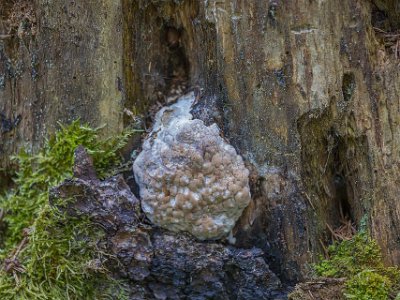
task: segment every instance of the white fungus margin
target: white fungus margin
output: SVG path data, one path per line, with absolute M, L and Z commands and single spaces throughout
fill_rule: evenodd
M 248 178 L 249 173 L 244 164 L 241 156 L 237 155 L 236 150 L 221 137 L 219 127 L 215 124 L 207 127 L 200 119 L 193 119 L 190 110 L 195 98 L 193 93 L 180 97 L 177 103 L 163 108 L 157 113 L 152 131 L 144 142 L 142 151 L 134 162 L 133 168 L 136 181 L 139 184 L 142 208 L 146 215 L 154 224 L 175 232 L 186 231 L 190 233 L 200 240 L 223 238 L 231 231 L 243 210 L 250 203 L 250 195 Z

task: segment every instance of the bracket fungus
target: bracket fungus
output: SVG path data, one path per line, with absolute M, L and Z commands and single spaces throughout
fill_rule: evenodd
M 200 240 L 224 238 L 232 229 L 243 210 L 250 203 L 249 173 L 244 164 L 242 157 L 237 154 L 235 149 L 220 136 L 220 129 L 215 123 L 207 127 L 202 120 L 192 118 L 190 111 L 195 99 L 194 94 L 190 93 L 180 98 L 177 103 L 163 108 L 157 113 L 152 131 L 143 143 L 143 149 L 133 164 L 135 177 L 140 189 L 141 202 L 143 211 L 154 224 L 174 232 L 187 231 Z

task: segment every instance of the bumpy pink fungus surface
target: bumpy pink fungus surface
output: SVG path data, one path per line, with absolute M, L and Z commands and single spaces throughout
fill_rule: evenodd
M 243 209 L 249 204 L 250 196 L 248 177 L 249 173 L 242 160 L 233 147 L 220 137 L 218 125 L 205 126 L 202 120 L 192 119 L 190 108 L 194 100 L 193 93 L 182 97 L 176 104 L 163 108 L 157 113 L 155 122 L 152 132 L 143 144 L 143 150 L 136 159 L 133 167 L 136 180 L 140 188 L 141 202 L 143 211 L 154 224 L 172 231 L 188 231 L 200 240 L 223 238 L 229 233 L 242 213 Z

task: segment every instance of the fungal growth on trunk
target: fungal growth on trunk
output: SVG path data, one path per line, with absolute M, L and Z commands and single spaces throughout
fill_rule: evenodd
M 135 161 L 133 168 L 136 180 L 140 189 L 141 202 L 143 211 L 154 224 L 175 232 L 186 231 L 192 234 L 200 240 L 223 238 L 229 233 L 242 213 L 243 209 L 249 204 L 250 196 L 248 177 L 249 173 L 237 151 L 221 137 L 219 128 L 215 123 L 207 127 L 202 120 L 194 119 L 190 111 L 195 99 L 194 95 L 191 93 L 180 98 L 176 104 L 163 108 L 157 113 L 152 131 L 143 143 L 143 149 Z

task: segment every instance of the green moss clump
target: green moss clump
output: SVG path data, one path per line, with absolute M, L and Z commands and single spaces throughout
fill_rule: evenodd
M 102 140 L 98 137 L 99 129 L 93 129 L 76 121 L 68 126 L 64 126 L 51 138 L 47 141 L 43 149 L 38 154 L 32 155 L 22 151 L 14 158 L 19 167 L 15 179 L 16 189 L 0 198 L 0 207 L 6 211 L 5 221 L 7 225 L 4 245 L 0 252 L 3 267 L 0 271 L 0 299 L 115 299 L 115 290 L 119 283 L 108 277 L 101 263 L 104 259 L 100 251 L 96 252 L 94 243 L 98 240 L 101 230 L 94 228 L 89 220 L 68 218 L 48 204 L 49 189 L 72 175 L 74 150 L 80 145 L 84 146 L 93 158 L 95 167 L 100 177 L 105 176 L 107 171 L 121 161 L 118 152 L 126 143 L 133 130 L 125 131 L 119 136 L 112 139 Z M 113 290 L 113 296 L 106 291 Z M 97 294 L 100 289 L 101 295 Z
M 318 275 L 326 277 L 345 277 L 356 274 L 366 268 L 382 268 L 383 266 L 381 251 L 375 240 L 371 239 L 366 233 L 359 233 L 350 240 L 345 240 L 339 243 L 335 243 L 328 248 L 329 259 L 322 260 L 319 264 L 315 265 L 315 269 Z
M 381 251 L 376 241 L 371 238 L 364 230 L 354 236 L 351 240 L 346 240 L 339 243 L 335 243 L 328 248 L 329 259 L 321 259 L 321 262 L 313 266 L 317 276 L 342 278 L 346 278 L 345 289 L 344 294 L 347 299 L 375 300 L 384 299 L 388 299 L 390 293 L 399 292 L 400 270 L 396 267 L 385 267 L 383 261 Z
M 366 300 L 384 300 L 388 299 L 388 296 L 391 289 L 392 283 L 390 279 L 386 276 L 378 273 L 374 270 L 370 270 L 366 269 L 357 274 L 349 279 L 346 283 L 346 290 L 345 295 L 347 299 Z

